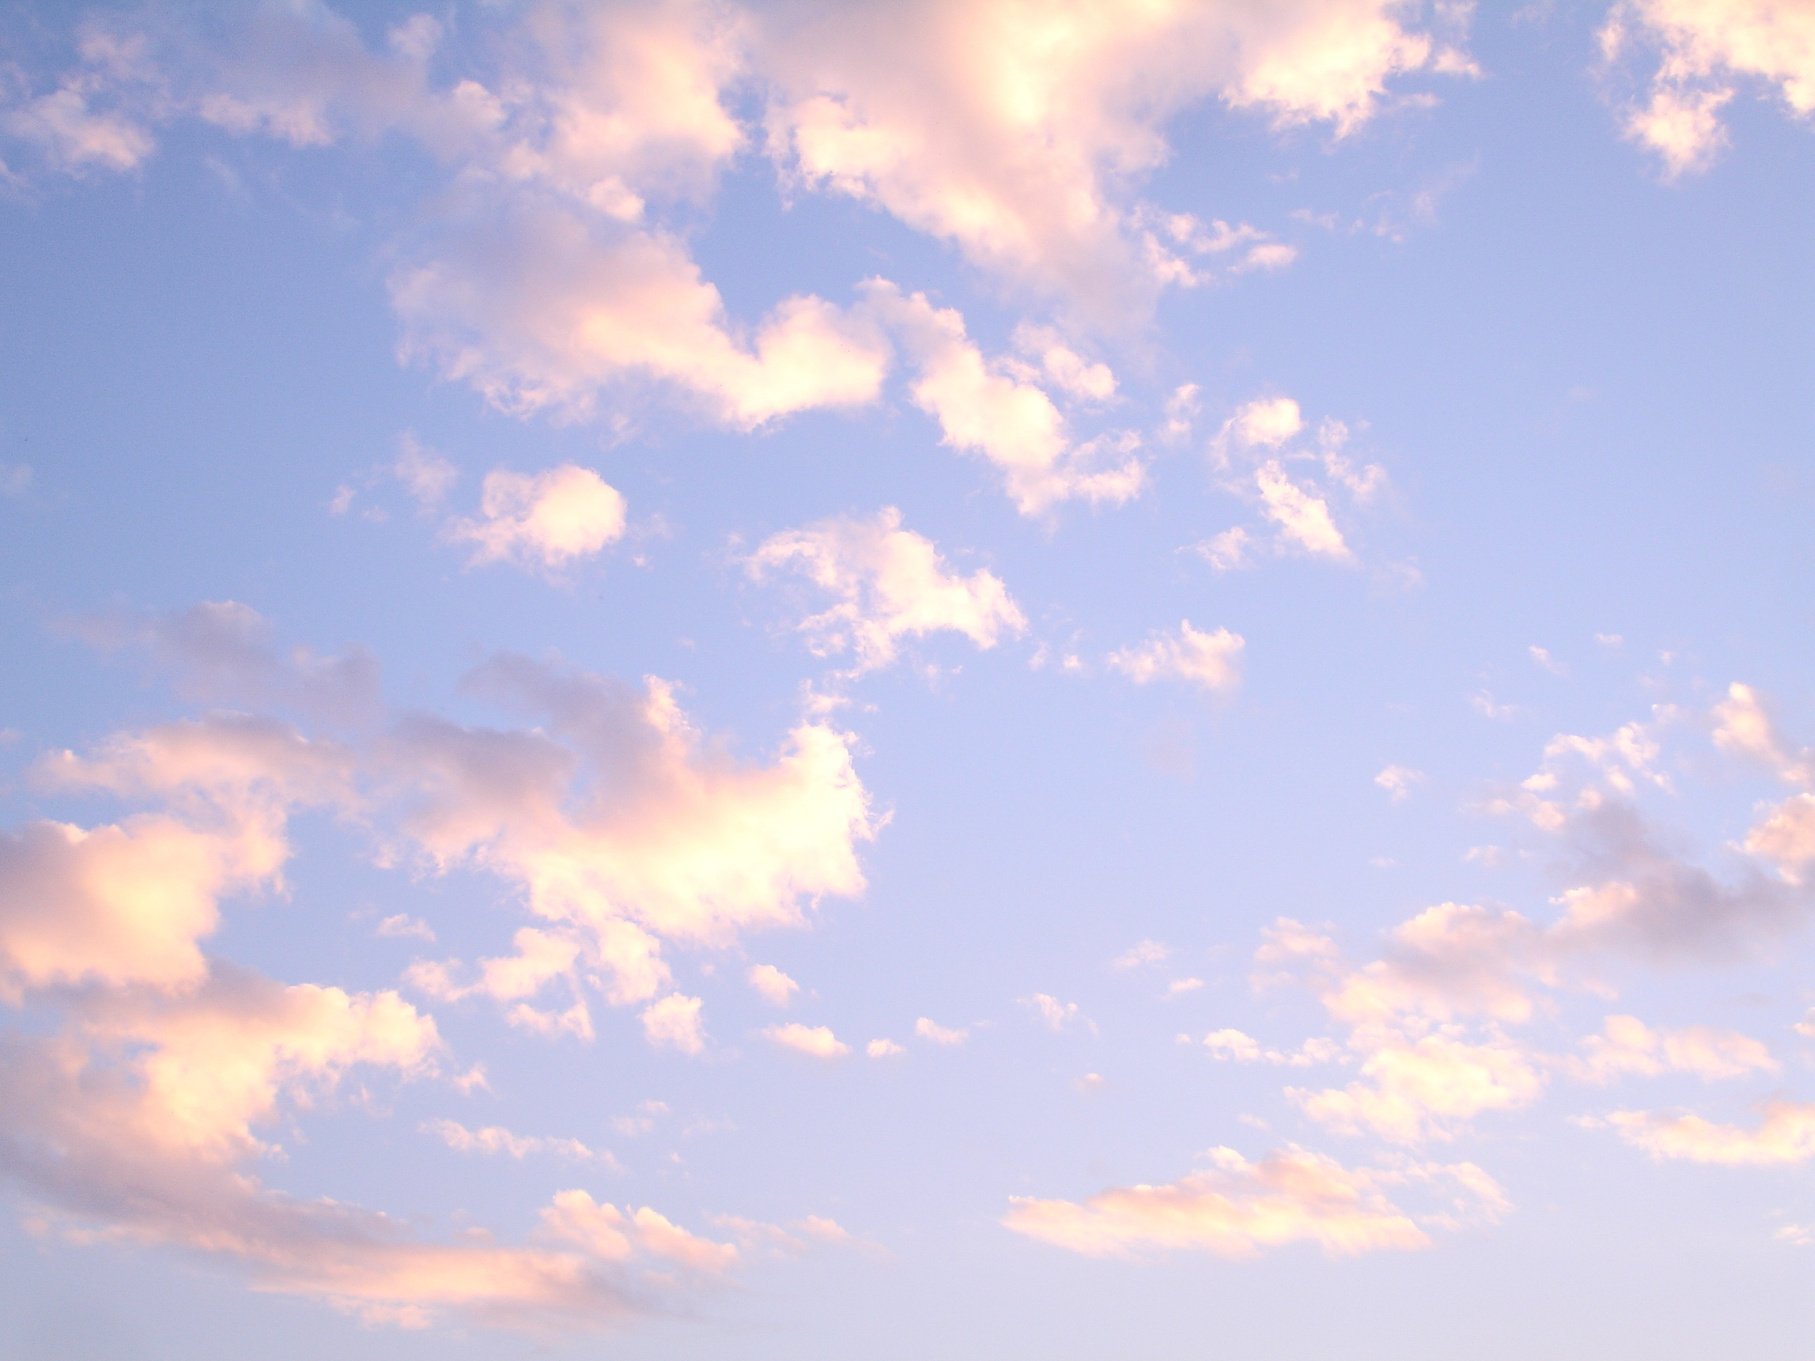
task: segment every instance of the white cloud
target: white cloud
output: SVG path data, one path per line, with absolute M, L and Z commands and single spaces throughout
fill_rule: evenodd
M 1087 1026 L 1092 1025 L 1082 1014 L 1078 1004 L 1074 1002 L 1062 1002 L 1049 994 L 1037 993 L 1020 1000 L 1021 1004 L 1029 1008 L 1049 1030 L 1055 1033 L 1062 1032 L 1074 1024 L 1081 1023 Z
M 1707 169 L 1726 146 L 1728 137 L 1720 112 L 1747 83 L 1771 87 L 1793 114 L 1805 119 L 1815 114 L 1815 13 L 1799 0 L 1624 0 L 1613 6 L 1599 36 L 1604 57 L 1614 62 L 1640 46 L 1656 55 L 1646 100 L 1624 112 L 1625 134 L 1657 153 L 1670 179 Z
M 1373 783 L 1385 792 L 1394 803 L 1401 803 L 1410 798 L 1413 787 L 1424 781 L 1425 777 L 1423 772 L 1396 764 L 1390 764 L 1375 775 Z
M 577 559 L 592 556 L 623 535 L 626 525 L 626 499 L 591 469 L 569 464 L 529 475 L 498 468 L 485 476 L 479 518 L 451 521 L 447 532 L 453 540 L 474 544 L 474 564 L 511 561 L 534 568 L 557 569 Z
M 790 1005 L 800 986 L 794 979 L 775 966 L 768 964 L 758 964 L 750 967 L 746 975 L 747 982 L 766 1002 L 773 1006 L 784 1008 Z
M 1533 1103 L 1543 1090 L 1544 1074 L 1521 1048 L 1501 1038 L 1474 1044 L 1440 1032 L 1413 1039 L 1391 1036 L 1364 1036 L 1360 1080 L 1340 1089 L 1289 1089 L 1287 1095 L 1312 1119 L 1346 1133 L 1370 1132 L 1390 1141 L 1408 1144 L 1451 1137 L 1458 1128 L 1484 1112 L 1516 1109 Z
M 980 454 L 1001 471 L 1009 495 L 1023 515 L 1041 515 L 1067 499 L 1118 504 L 1137 496 L 1145 482 L 1144 465 L 1134 456 L 1140 440 L 1130 432 L 1079 442 L 1072 437 L 1065 417 L 1046 390 L 1029 379 L 1023 365 L 988 360 L 967 335 L 963 318 L 954 309 L 935 308 L 923 294 L 904 295 L 896 286 L 878 278 L 865 286 L 868 311 L 889 326 L 903 347 L 913 374 L 909 388 L 913 402 L 938 422 L 945 445 Z
M 433 363 L 446 377 L 474 385 L 490 402 L 508 411 L 586 418 L 596 414 L 601 395 L 627 400 L 638 382 L 665 388 L 712 422 L 747 430 L 804 409 L 862 405 L 877 398 L 889 358 L 887 343 L 868 320 L 813 296 L 782 300 L 748 339 L 727 317 L 722 299 L 677 238 L 656 230 L 587 221 L 569 209 L 544 204 L 507 211 L 502 223 L 471 226 L 441 243 L 435 253 L 392 274 L 391 300 L 405 326 L 404 353 Z
M 1232 1258 L 1253 1257 L 1263 1250 L 1302 1242 L 1315 1244 L 1332 1256 L 1425 1248 L 1432 1241 L 1421 1225 L 1387 1198 L 1384 1187 L 1416 1181 L 1451 1185 L 1458 1199 L 1481 1218 L 1494 1219 L 1508 1207 L 1503 1192 L 1474 1164 L 1416 1164 L 1394 1171 L 1346 1168 L 1326 1156 L 1289 1146 L 1253 1163 L 1227 1147 L 1209 1153 L 1210 1167 L 1163 1185 L 1138 1185 L 1106 1191 L 1080 1202 L 1015 1197 L 1003 1222 L 1011 1230 L 1081 1254 L 1102 1257 L 1166 1251 L 1192 1251 Z
M 964 1044 L 969 1036 L 969 1029 L 964 1027 L 954 1028 L 941 1025 L 922 1015 L 915 1021 L 914 1032 L 917 1036 L 937 1045 L 951 1047 Z
M 796 1022 L 767 1027 L 763 1032 L 764 1036 L 777 1045 L 820 1059 L 831 1059 L 845 1056 L 851 1052 L 849 1045 L 839 1040 L 831 1029 L 825 1026 L 809 1026 Z
M 646 1036 L 652 1045 L 675 1048 L 683 1053 L 697 1056 L 704 1051 L 705 1038 L 701 1017 L 702 999 L 678 993 L 672 993 L 648 1005 L 638 1014 Z
M 877 1038 L 869 1041 L 865 1047 L 865 1054 L 872 1059 L 880 1059 L 892 1057 L 905 1053 L 905 1047 L 894 1041 L 886 1038 Z
M 1815 1159 L 1815 1104 L 1778 1100 L 1766 1103 L 1760 1123 L 1753 1128 L 1716 1124 L 1696 1114 L 1670 1115 L 1638 1110 L 1620 1110 L 1605 1118 L 1623 1139 L 1660 1160 L 1677 1160 L 1729 1166 L 1765 1166 L 1795 1164 Z
M 1332 1040 L 1321 1038 L 1308 1039 L 1294 1050 L 1283 1050 L 1263 1045 L 1257 1040 L 1239 1029 L 1225 1028 L 1205 1034 L 1202 1045 L 1215 1059 L 1246 1064 L 1255 1063 L 1294 1067 L 1306 1067 L 1342 1062 L 1342 1049 Z
M 450 1119 L 443 1118 L 426 1121 L 422 1127 L 457 1152 L 507 1156 L 518 1161 L 530 1156 L 547 1154 L 571 1161 L 595 1161 L 616 1169 L 618 1160 L 607 1150 L 595 1149 L 576 1138 L 522 1135 L 500 1126 L 486 1126 L 474 1129 Z
M 1592 1082 L 1606 1082 L 1625 1074 L 1652 1076 L 1672 1071 L 1689 1073 L 1706 1080 L 1732 1079 L 1753 1073 L 1778 1071 L 1779 1065 L 1762 1042 L 1741 1034 L 1702 1026 L 1659 1032 L 1628 1014 L 1606 1017 L 1600 1034 L 1589 1036 L 1583 1043 L 1583 1054 L 1564 1065 L 1572 1074 Z
M 984 569 L 965 576 L 950 572 L 933 542 L 903 527 L 900 510 L 889 506 L 871 518 L 839 517 L 773 536 L 758 547 L 747 564 L 753 576 L 792 567 L 837 600 L 830 608 L 804 619 L 800 626 L 818 656 L 852 652 L 859 672 L 884 667 L 895 660 L 901 639 L 941 631 L 958 632 L 983 649 L 993 648 L 1002 636 L 1023 634 L 1027 622 L 1000 579 Z
M 1346 135 L 1375 113 L 1390 79 L 1431 64 L 1432 40 L 1403 26 L 1388 0 L 1296 1 L 1257 8 L 1226 3 L 1111 10 L 1074 0 L 1034 7 L 998 0 L 974 5 L 937 0 L 911 6 L 863 5 L 807 14 L 782 12 L 759 29 L 757 61 L 779 86 L 768 115 L 771 146 L 801 182 L 877 206 L 918 230 L 950 242 L 971 261 L 1033 292 L 1059 296 L 1083 316 L 1114 323 L 1144 315 L 1162 286 L 1196 278 L 1170 234 L 1152 224 L 1166 216 L 1133 199 L 1127 188 L 1167 158 L 1164 128 L 1180 111 L 1209 98 L 1265 113 L 1279 123 L 1326 121 Z
M 1106 659 L 1109 665 L 1140 685 L 1160 680 L 1179 680 L 1212 692 L 1232 691 L 1239 683 L 1244 640 L 1223 627 L 1209 633 L 1195 628 L 1186 619 L 1175 636 L 1155 632 L 1145 643 L 1112 652 Z

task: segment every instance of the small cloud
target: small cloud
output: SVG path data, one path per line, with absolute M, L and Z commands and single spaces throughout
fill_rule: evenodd
M 395 914 L 381 919 L 376 929 L 376 935 L 386 938 L 410 938 L 432 943 L 437 939 L 435 933 L 426 921 L 405 914 Z
M 701 1022 L 702 1000 L 674 992 L 647 1007 L 639 1014 L 648 1042 L 659 1047 L 671 1047 L 695 1057 L 703 1051 L 705 1038 Z
M 865 1054 L 872 1059 L 881 1059 L 897 1056 L 906 1052 L 904 1046 L 888 1038 L 877 1038 L 869 1041 L 865 1047 Z
M 851 1052 L 849 1045 L 839 1041 L 832 1030 L 825 1026 L 809 1026 L 796 1022 L 767 1027 L 762 1033 L 768 1039 L 779 1046 L 820 1059 L 831 1059 L 845 1056 Z
M 1157 631 L 1144 643 L 1111 653 L 1106 659 L 1108 664 L 1142 686 L 1158 680 L 1181 680 L 1208 691 L 1232 691 L 1239 683 L 1244 639 L 1223 627 L 1209 632 L 1194 628 L 1188 620 L 1183 620 L 1176 636 Z
M 1498 703 L 1489 692 L 1481 689 L 1469 697 L 1470 704 L 1477 712 L 1494 721 L 1508 721 L 1517 716 L 1520 711 L 1517 706 Z
M 1031 996 L 1018 999 L 1021 1005 L 1028 1007 L 1050 1031 L 1057 1033 L 1080 1021 L 1089 1026 L 1090 1022 L 1082 1016 L 1078 1004 L 1074 1002 L 1065 1003 L 1048 994 L 1036 993 Z
M 967 1041 L 969 1034 L 968 1028 L 950 1028 L 939 1024 L 923 1016 L 916 1020 L 914 1029 L 917 1036 L 938 1045 L 949 1047 L 961 1045 Z
M 746 976 L 749 985 L 769 1004 L 781 1008 L 789 1006 L 799 989 L 799 984 L 782 970 L 770 964 L 760 964 L 751 966 Z
M 1528 655 L 1536 665 L 1555 676 L 1561 677 L 1568 676 L 1567 668 L 1557 661 L 1546 648 L 1532 644 L 1528 649 Z
M 1186 977 L 1173 980 L 1168 984 L 1166 997 L 1171 998 L 1185 995 L 1202 989 L 1207 986 L 1204 979 L 1197 977 Z
M 1383 790 L 1394 803 L 1401 803 L 1409 799 L 1414 786 L 1423 782 L 1426 777 L 1423 772 L 1400 765 L 1390 764 L 1377 773 L 1373 781 L 1375 785 Z
M 1171 948 L 1163 943 L 1150 939 L 1143 939 L 1110 962 L 1110 969 L 1122 972 L 1161 964 L 1171 956 Z

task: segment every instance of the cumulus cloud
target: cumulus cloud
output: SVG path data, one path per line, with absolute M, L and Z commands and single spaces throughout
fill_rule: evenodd
M 982 649 L 992 649 L 1002 636 L 1025 633 L 1026 620 L 999 578 L 984 569 L 965 576 L 950 571 L 933 542 L 902 527 L 901 511 L 890 506 L 870 518 L 838 517 L 776 535 L 761 543 L 747 563 L 753 577 L 790 569 L 801 573 L 836 601 L 829 608 L 804 619 L 799 625 L 817 656 L 852 653 L 858 672 L 878 668 L 894 662 L 902 639 L 944 630 L 960 633 Z
M 172 677 L 180 694 L 207 703 L 256 708 L 279 706 L 343 723 L 372 716 L 378 704 L 378 666 L 369 651 L 355 647 L 338 654 L 321 654 L 305 646 L 278 647 L 273 626 L 256 609 L 237 601 L 223 599 L 152 615 L 122 611 L 71 621 L 66 627 L 85 641 L 108 652 L 126 648 L 144 655 L 162 672 Z
M 998 0 L 978 6 L 933 0 L 908 6 L 863 5 L 826 12 L 783 8 L 760 27 L 757 60 L 776 86 L 767 117 L 771 148 L 801 183 L 876 206 L 918 230 L 950 242 L 971 261 L 1027 290 L 1061 297 L 1082 316 L 1114 322 L 1143 315 L 1162 286 L 1194 279 L 1190 248 L 1153 221 L 1166 216 L 1132 199 L 1127 187 L 1165 161 L 1165 124 L 1191 104 L 1214 98 L 1283 123 L 1326 121 L 1340 136 L 1363 124 L 1378 108 L 1390 80 L 1433 63 L 1433 39 L 1403 26 L 1397 7 L 1382 0 L 1249 7 L 1220 3 L 1112 11 L 1080 2 L 1036 7 Z
M 1749 1036 L 1707 1027 L 1692 1027 L 1660 1032 L 1628 1014 L 1606 1017 L 1601 1032 L 1584 1040 L 1581 1055 L 1566 1065 L 1574 1075 L 1593 1082 L 1606 1082 L 1626 1074 L 1651 1076 L 1673 1071 L 1690 1073 L 1705 1080 L 1730 1079 L 1757 1072 L 1775 1072 L 1780 1066 L 1763 1043 Z
M 1198 630 L 1187 620 L 1181 622 L 1177 636 L 1156 631 L 1146 642 L 1112 652 L 1106 659 L 1109 665 L 1142 686 L 1159 680 L 1178 680 L 1211 692 L 1232 691 L 1240 681 L 1240 660 L 1245 643 L 1241 637 L 1222 627 L 1212 632 Z
M 786 1007 L 790 1005 L 800 986 L 794 979 L 774 965 L 766 964 L 756 964 L 747 971 L 746 978 L 750 986 L 769 1004 L 778 1007 Z
M 591 469 L 569 464 L 531 475 L 500 469 L 490 472 L 484 480 L 480 516 L 451 522 L 447 529 L 450 538 L 474 545 L 474 564 L 505 561 L 551 570 L 597 553 L 623 535 L 626 525 L 626 499 Z
M 1409 799 L 1413 788 L 1425 779 L 1423 772 L 1396 764 L 1389 764 L 1375 775 L 1373 783 L 1385 792 L 1394 803 L 1401 803 Z
M 1494 1219 L 1508 1207 L 1503 1193 L 1487 1174 L 1471 1164 L 1412 1164 L 1395 1171 L 1345 1167 L 1328 1157 L 1290 1145 L 1253 1163 L 1230 1148 L 1217 1148 L 1208 1155 L 1210 1166 L 1164 1185 L 1139 1185 L 1105 1191 L 1080 1202 L 1015 1197 L 1003 1222 L 1011 1230 L 1081 1254 L 1102 1257 L 1173 1251 L 1202 1252 L 1229 1258 L 1250 1258 L 1267 1249 L 1298 1243 L 1315 1244 L 1331 1257 L 1428 1247 L 1431 1239 L 1421 1224 L 1392 1202 L 1384 1188 L 1408 1182 L 1447 1183 L 1477 1215 Z
M 506 1156 L 519 1161 L 530 1156 L 548 1154 L 571 1161 L 596 1161 L 613 1167 L 617 1167 L 617 1159 L 610 1151 L 593 1148 L 577 1138 L 523 1135 L 496 1125 L 471 1128 L 451 1119 L 441 1118 L 424 1122 L 423 1130 L 434 1135 L 456 1152 Z
M 1392 1142 L 1412 1144 L 1449 1137 L 1484 1112 L 1517 1109 L 1535 1101 L 1543 1089 L 1545 1074 L 1519 1046 L 1500 1038 L 1472 1043 L 1446 1032 L 1408 1039 L 1396 1035 L 1366 1036 L 1359 1080 L 1339 1089 L 1289 1089 L 1287 1094 L 1311 1119 L 1344 1133 L 1370 1132 Z
M 1620 1110 L 1607 1115 L 1606 1120 L 1622 1138 L 1659 1160 L 1676 1160 L 1731 1166 L 1763 1166 L 1797 1164 L 1815 1158 L 1815 1104 L 1776 1100 L 1765 1104 L 1760 1122 L 1752 1127 L 1717 1124 L 1695 1114 L 1668 1115 L 1640 1110 Z
M 1046 390 L 1030 378 L 1023 365 L 989 360 L 968 336 L 962 316 L 953 309 L 936 307 L 922 294 L 904 295 L 894 284 L 878 279 L 865 286 L 869 311 L 889 326 L 904 350 L 913 373 L 908 390 L 914 403 L 938 422 L 944 444 L 981 455 L 1002 473 L 1008 493 L 1023 514 L 1039 515 L 1068 500 L 1115 504 L 1134 498 L 1145 484 L 1145 468 L 1136 456 L 1139 440 L 1131 431 L 1078 442 L 1072 435 L 1065 416 Z
M 666 388 L 711 421 L 746 431 L 800 410 L 862 405 L 877 398 L 890 357 L 887 342 L 864 316 L 843 311 L 818 297 L 798 296 L 781 301 L 750 335 L 730 321 L 718 289 L 705 278 L 681 241 L 661 231 L 587 220 L 568 208 L 541 203 L 507 210 L 504 219 L 450 234 L 429 254 L 392 274 L 390 298 L 405 327 L 404 353 L 432 364 L 447 378 L 472 385 L 497 407 L 521 414 L 543 411 L 575 419 L 593 416 L 604 393 L 625 396 L 636 382 Z
M 825 1026 L 809 1026 L 796 1022 L 767 1027 L 763 1032 L 766 1038 L 779 1046 L 820 1059 L 831 1059 L 845 1056 L 851 1052 L 849 1045 L 839 1040 L 831 1029 Z
M 701 999 L 678 993 L 672 993 L 650 1004 L 638 1014 L 650 1044 L 674 1048 L 683 1053 L 696 1056 L 704 1051 L 705 1039 L 701 1013 L 703 1004 Z
M 1644 99 L 1623 111 L 1625 134 L 1658 155 L 1668 178 L 1703 171 L 1715 161 L 1729 140 L 1721 111 L 1747 85 L 1770 89 L 1797 118 L 1815 116 L 1815 15 L 1796 0 L 1623 0 L 1613 7 L 1599 34 L 1604 58 L 1617 62 L 1642 49 L 1655 63 Z
M 872 1059 L 881 1059 L 897 1056 L 906 1052 L 904 1046 L 886 1037 L 869 1040 L 865 1047 L 866 1056 Z
M 1222 1028 L 1206 1034 L 1201 1041 L 1204 1047 L 1215 1059 L 1246 1064 L 1258 1063 L 1294 1067 L 1306 1067 L 1340 1062 L 1344 1059 L 1341 1047 L 1327 1038 L 1309 1038 L 1293 1050 L 1284 1050 L 1264 1045 L 1249 1034 L 1234 1028 Z
M 923 1016 L 915 1021 L 914 1034 L 938 1046 L 951 1047 L 964 1044 L 969 1036 L 969 1029 L 965 1027 L 947 1027 Z

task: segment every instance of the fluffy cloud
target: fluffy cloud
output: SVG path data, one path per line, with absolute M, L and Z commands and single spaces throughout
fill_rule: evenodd
M 970 1035 L 967 1027 L 947 1027 L 923 1016 L 916 1019 L 914 1030 L 915 1035 L 934 1044 L 946 1047 L 952 1047 L 964 1044 Z
M 746 976 L 749 985 L 771 1006 L 786 1007 L 790 1005 L 800 986 L 794 979 L 775 966 L 767 964 L 752 965 Z
M 1032 380 L 1022 364 L 989 361 L 967 334 L 963 318 L 954 310 L 934 307 L 923 294 L 905 295 L 891 283 L 873 279 L 866 287 L 867 306 L 897 337 L 914 372 L 908 389 L 914 403 L 938 422 L 945 445 L 980 454 L 1002 473 L 1008 493 L 1023 514 L 1040 515 L 1067 499 L 1118 504 L 1137 495 L 1145 483 L 1145 468 L 1135 456 L 1139 438 L 1127 433 L 1078 442 L 1072 437 L 1065 417 L 1046 390 Z
M 535 915 L 583 934 L 587 964 L 615 977 L 614 1001 L 646 1001 L 666 974 L 652 964 L 660 939 L 723 946 L 744 930 L 802 924 L 804 904 L 823 895 L 854 896 L 864 885 L 856 851 L 878 826 L 851 762 L 850 737 L 820 721 L 797 725 L 772 765 L 746 766 L 714 752 L 686 719 L 669 684 L 652 680 L 641 693 L 590 675 L 559 671 L 523 658 L 502 657 L 474 678 L 477 689 L 542 716 L 547 726 L 533 731 L 470 728 L 423 717 L 402 724 L 389 751 L 390 767 L 412 801 L 406 831 L 439 865 L 471 864 L 520 884 Z
M 1003 1223 L 1013 1231 L 1089 1256 L 1121 1256 L 1154 1251 L 1193 1251 L 1233 1258 L 1251 1257 L 1266 1249 L 1302 1242 L 1316 1244 L 1332 1257 L 1427 1247 L 1431 1240 L 1422 1226 L 1390 1200 L 1382 1187 L 1411 1180 L 1448 1181 L 1476 1211 L 1493 1218 L 1506 1208 L 1505 1198 L 1493 1181 L 1472 1164 L 1416 1165 L 1396 1171 L 1346 1168 L 1326 1156 L 1289 1146 L 1253 1163 L 1228 1147 L 1210 1153 L 1210 1167 L 1165 1185 L 1138 1185 L 1106 1191 L 1080 1202 L 1014 1197 Z
M 820 1059 L 831 1059 L 845 1056 L 851 1052 L 849 1045 L 839 1040 L 831 1029 L 825 1026 L 807 1026 L 795 1021 L 786 1024 L 769 1027 L 763 1031 L 764 1036 L 779 1046 Z
M 1733 1078 L 1756 1072 L 1776 1072 L 1780 1067 L 1763 1043 L 1746 1035 L 1699 1026 L 1658 1033 L 1633 1016 L 1617 1015 L 1606 1017 L 1601 1033 L 1585 1039 L 1581 1056 L 1569 1065 L 1572 1072 L 1588 1081 L 1605 1082 L 1624 1074 L 1653 1075 L 1673 1071 L 1690 1073 L 1706 1080 Z
M 180 989 L 200 983 L 208 970 L 200 945 L 219 925 L 221 897 L 273 883 L 288 853 L 282 838 L 269 826 L 256 821 L 224 832 L 198 830 L 166 816 L 148 814 L 89 829 L 45 820 L 0 835 L 0 1000 L 18 1001 L 23 989 L 89 981 Z
M 575 559 L 594 555 L 623 535 L 626 525 L 626 499 L 591 469 L 569 464 L 537 474 L 521 474 L 498 468 L 484 478 L 480 518 L 450 523 L 449 537 L 474 544 L 474 563 L 516 561 L 525 565 L 554 570 Z
M 1287 1094 L 1312 1119 L 1346 1133 L 1371 1132 L 1395 1143 L 1418 1143 L 1431 1138 L 1447 1138 L 1483 1112 L 1516 1109 L 1530 1104 L 1541 1094 L 1545 1076 L 1520 1047 L 1501 1039 L 1475 1044 L 1442 1032 L 1411 1040 L 1392 1035 L 1372 1038 L 1360 1068 L 1360 1080 L 1340 1089 L 1290 1089 Z
M 1271 541 L 1275 552 L 1309 555 L 1352 566 L 1356 557 L 1338 524 L 1332 506 L 1340 496 L 1357 508 L 1370 502 L 1386 482 L 1385 470 L 1375 464 L 1356 465 L 1346 450 L 1351 434 L 1341 421 L 1325 420 L 1309 433 L 1298 401 L 1284 396 L 1256 399 L 1238 407 L 1209 444 L 1210 461 L 1223 489 L 1257 507 L 1263 519 L 1273 527 Z M 1259 532 L 1238 526 L 1193 547 L 1220 572 L 1249 565 L 1251 552 L 1260 541 Z
M 1815 1157 L 1815 1104 L 1779 1100 L 1766 1103 L 1760 1123 L 1752 1128 L 1717 1124 L 1695 1114 L 1671 1115 L 1629 1109 L 1611 1113 L 1605 1120 L 1628 1142 L 1661 1160 L 1678 1160 L 1732 1166 L 1764 1166 L 1802 1163 Z
M 650 1004 L 638 1014 L 650 1044 L 674 1048 L 683 1053 L 696 1056 L 704 1051 L 705 1035 L 701 1017 L 703 1000 L 678 993 L 672 993 Z
M 1175 636 L 1156 632 L 1144 643 L 1110 653 L 1107 663 L 1139 685 L 1161 680 L 1178 680 L 1212 692 L 1228 692 L 1240 683 L 1240 661 L 1245 640 L 1224 628 L 1209 633 L 1195 628 L 1186 619 Z
M 1612 10 L 1599 35 L 1604 57 L 1613 62 L 1637 47 L 1648 49 L 1656 59 L 1646 100 L 1623 114 L 1626 134 L 1659 155 L 1670 178 L 1706 169 L 1728 142 L 1720 111 L 1748 82 L 1772 88 L 1794 114 L 1805 119 L 1815 113 L 1815 14 L 1797 0 L 1621 0 Z
M 830 608 L 803 620 L 800 626 L 818 656 L 852 652 L 859 671 L 885 666 L 896 658 L 900 639 L 945 630 L 961 633 L 982 649 L 993 648 L 1003 634 L 1019 635 L 1027 622 L 998 577 L 982 569 L 965 577 L 949 571 L 933 542 L 903 527 L 900 510 L 890 507 L 867 519 L 840 517 L 776 535 L 759 546 L 748 562 L 753 576 L 790 568 L 800 571 L 837 601 Z
M 405 327 L 404 353 L 433 363 L 446 377 L 473 385 L 494 405 L 520 414 L 541 411 L 578 418 L 594 415 L 602 392 L 624 395 L 637 381 L 666 388 L 713 421 L 746 430 L 806 409 L 860 405 L 877 398 L 889 358 L 887 342 L 865 318 L 807 295 L 786 299 L 748 336 L 728 319 L 718 288 L 705 279 L 681 240 L 660 231 L 589 220 L 565 207 L 536 202 L 506 210 L 501 221 L 480 221 L 446 236 L 425 260 L 400 268 L 390 280 L 392 302 Z
M 422 1128 L 437 1137 L 451 1149 L 461 1152 L 495 1155 L 502 1154 L 519 1161 L 531 1155 L 550 1154 L 571 1161 L 597 1161 L 615 1168 L 618 1160 L 609 1151 L 596 1149 L 575 1138 L 522 1135 L 500 1126 L 486 1126 L 474 1129 L 450 1119 L 443 1118 L 426 1122 Z
M 1433 62 L 1433 40 L 1401 24 L 1402 6 L 1379 0 L 1249 6 L 1226 3 L 1152 5 L 1134 11 L 1077 0 L 1041 5 L 995 0 L 980 5 L 925 0 L 914 4 L 781 9 L 757 30 L 758 62 L 778 87 L 767 116 L 771 145 L 801 182 L 877 206 L 911 226 L 952 243 L 971 261 L 1030 290 L 1062 296 L 1081 315 L 1115 321 L 1142 315 L 1164 283 L 1194 277 L 1175 234 L 1149 225 L 1162 214 L 1131 200 L 1126 187 L 1167 158 L 1164 127 L 1179 111 L 1210 97 L 1266 113 L 1278 122 L 1327 121 L 1342 135 L 1367 121 L 1393 78 Z

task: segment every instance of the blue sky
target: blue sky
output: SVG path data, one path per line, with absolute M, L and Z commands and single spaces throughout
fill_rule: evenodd
M 15 8 L 0 19 L 0 612 L 14 659 L 0 684 L 0 1062 L 4 1351 L 25 1357 L 956 1356 L 1802 1357 L 1815 1245 L 1814 708 L 1809 689 L 1812 14 L 1792 0 L 1627 0 L 1614 4 L 1107 4 L 296 4 Z

